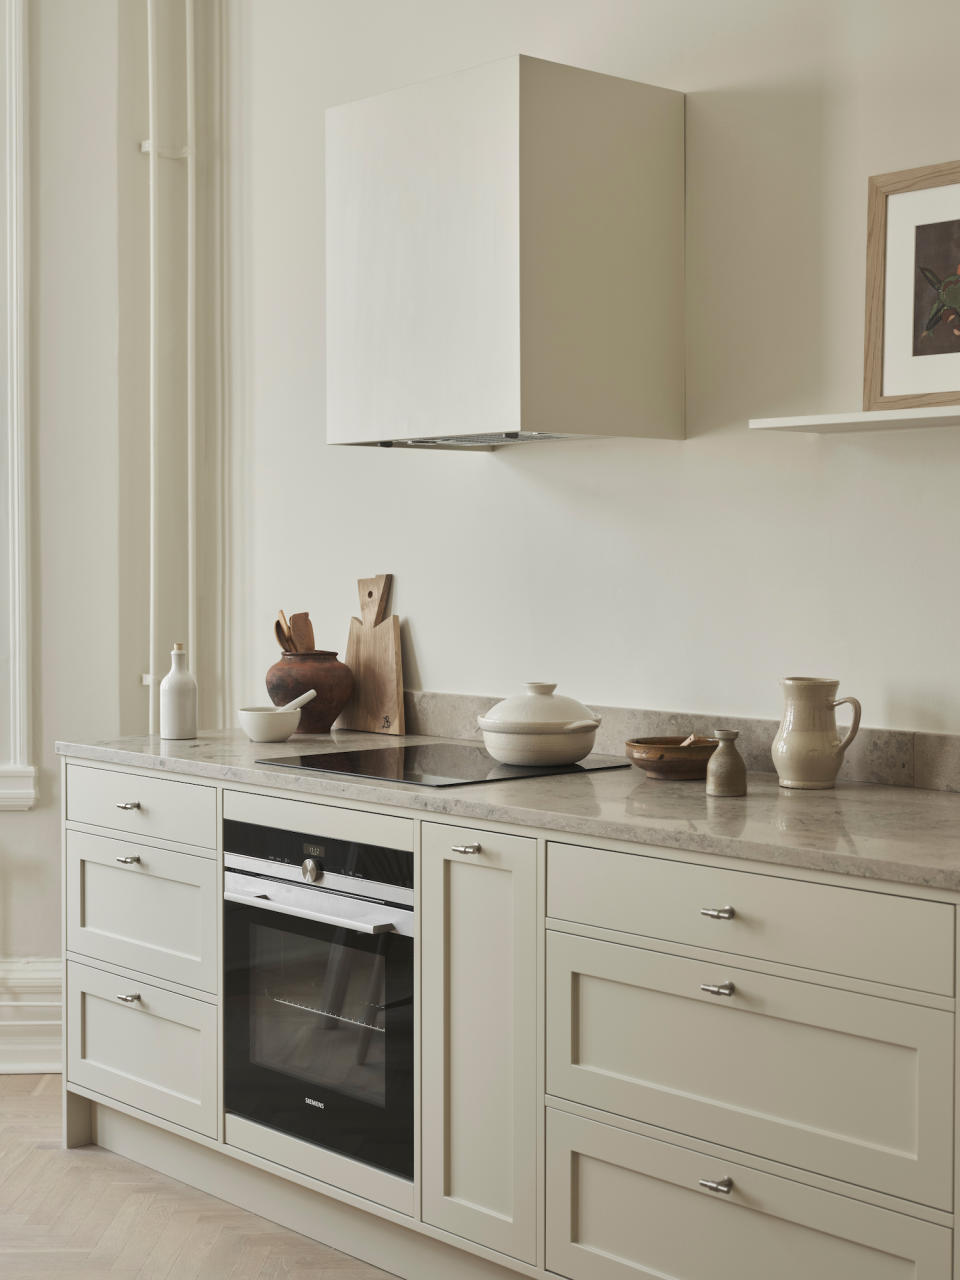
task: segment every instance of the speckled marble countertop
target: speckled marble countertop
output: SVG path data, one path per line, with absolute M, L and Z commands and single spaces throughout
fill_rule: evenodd
M 418 736 L 392 740 L 347 732 L 328 737 L 304 737 L 280 744 L 252 744 L 238 730 L 203 733 L 196 741 L 162 742 L 158 737 L 136 737 L 89 743 L 57 743 L 58 752 L 77 758 L 223 782 L 239 782 L 314 796 L 385 804 L 458 821 L 519 824 L 584 840 L 609 839 L 960 892 L 960 794 L 848 782 L 831 791 L 793 792 L 780 789 L 773 775 L 750 774 L 748 797 L 724 800 L 707 797 L 702 782 L 668 783 L 649 781 L 636 769 L 495 782 L 436 789 L 376 780 L 357 780 L 274 769 L 253 763 L 256 759 L 361 746 L 389 747 L 451 740 Z

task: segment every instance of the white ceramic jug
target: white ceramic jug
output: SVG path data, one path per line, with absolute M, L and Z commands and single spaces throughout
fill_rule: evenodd
M 782 787 L 797 789 L 828 789 L 833 787 L 846 750 L 858 732 L 861 715 L 861 703 L 854 697 L 836 698 L 839 681 L 807 677 L 787 677 L 782 681 L 785 698 L 784 715 L 772 748 L 772 757 Z M 835 709 L 842 704 L 850 704 L 853 709 L 853 722 L 846 736 L 841 741 L 837 727 Z

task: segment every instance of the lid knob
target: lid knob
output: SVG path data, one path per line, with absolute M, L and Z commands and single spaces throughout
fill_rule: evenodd
M 528 682 L 524 685 L 529 695 L 552 695 L 557 686 L 556 683 L 532 682 Z

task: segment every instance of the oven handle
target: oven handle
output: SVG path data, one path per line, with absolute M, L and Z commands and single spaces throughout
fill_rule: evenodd
M 267 894 L 243 894 L 225 889 L 224 899 L 244 906 L 258 908 L 309 920 L 335 927 L 346 928 L 356 932 L 373 935 L 383 934 L 395 930 L 395 924 L 391 921 L 372 921 L 345 915 L 302 909 L 271 900 Z

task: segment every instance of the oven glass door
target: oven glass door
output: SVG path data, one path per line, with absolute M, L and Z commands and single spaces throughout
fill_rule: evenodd
M 225 1104 L 228 1111 L 409 1179 L 413 1173 L 413 940 L 394 932 L 372 934 L 227 901 L 225 905 Z

